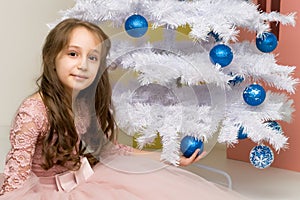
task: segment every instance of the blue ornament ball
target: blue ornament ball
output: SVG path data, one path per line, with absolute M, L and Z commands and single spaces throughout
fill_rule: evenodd
M 147 32 L 148 28 L 148 23 L 146 19 L 142 16 L 137 14 L 134 14 L 127 18 L 125 22 L 125 29 L 127 33 L 128 34 L 133 37 L 137 38 L 141 37 Z
M 259 146 L 255 146 L 250 152 L 250 154 L 249 158 L 252 165 L 257 168 L 262 169 L 269 167 L 273 162 L 274 160 L 274 156 L 273 152 L 270 147 L 263 145 L 257 145 Z
M 247 133 L 244 132 L 244 127 L 242 126 L 241 125 L 238 131 L 238 139 L 246 139 L 248 137 Z
M 273 130 L 275 130 L 280 134 L 282 134 L 283 133 L 282 128 L 278 122 L 271 120 L 264 123 L 268 124 L 266 125 L 269 127 Z
M 232 62 L 233 58 L 233 54 L 230 47 L 226 45 L 222 44 L 217 44 L 219 45 L 214 46 L 210 51 L 209 55 L 210 59 L 213 64 L 218 64 L 222 66 L 220 67 L 224 67 L 227 66 Z
M 244 91 L 243 94 L 243 98 L 245 102 L 249 105 L 253 106 L 257 106 L 264 102 L 264 101 L 266 97 L 266 93 L 263 87 L 258 84 L 252 84 L 248 86 L 247 86 Z
M 277 43 L 277 38 L 273 33 L 269 32 L 266 32 L 260 35 L 260 36 L 256 38 L 256 45 L 259 50 L 265 53 L 268 53 L 273 51 L 277 46 L 278 42 Z
M 188 158 L 194 153 L 196 149 L 200 149 L 199 153 L 197 154 L 199 155 L 203 152 L 204 146 L 202 141 L 197 139 L 197 138 L 190 136 L 185 136 L 181 141 L 180 147 L 180 151 L 182 152 L 184 156 Z

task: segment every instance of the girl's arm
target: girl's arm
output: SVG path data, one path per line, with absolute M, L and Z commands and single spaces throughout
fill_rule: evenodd
M 4 173 L 4 182 L 0 191 L 0 195 L 13 190 L 20 188 L 29 177 L 31 172 L 32 159 L 35 151 L 36 142 L 42 126 L 39 122 L 44 118 L 34 102 L 28 100 L 23 102 L 18 111 L 13 122 L 10 133 L 11 150 L 9 152 L 6 158 Z
M 136 149 L 132 147 L 120 144 L 117 143 L 118 146 L 126 151 L 131 152 L 135 155 L 139 155 L 148 157 L 158 161 L 160 160 L 161 152 L 152 151 L 148 151 Z M 182 155 L 180 156 L 179 165 L 180 166 L 187 166 L 194 163 L 198 161 L 206 155 L 206 153 L 205 151 L 198 155 L 198 153 L 200 150 L 201 149 L 197 149 L 192 155 L 191 157 L 187 158 Z

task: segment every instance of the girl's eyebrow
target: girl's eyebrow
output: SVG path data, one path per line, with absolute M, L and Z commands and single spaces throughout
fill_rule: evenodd
M 74 45 L 68 45 L 67 48 L 72 48 L 81 49 L 81 47 Z
M 68 45 L 67 48 L 71 48 L 82 49 L 80 46 L 72 45 Z M 100 51 L 97 49 L 92 49 L 89 51 L 95 53 L 100 54 Z
M 92 49 L 91 52 L 94 53 L 100 54 L 100 51 L 97 49 Z

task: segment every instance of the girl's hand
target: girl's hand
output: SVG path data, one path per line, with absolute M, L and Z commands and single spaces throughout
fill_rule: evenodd
M 198 161 L 206 155 L 206 152 L 204 151 L 198 156 L 197 156 L 199 151 L 201 150 L 199 149 L 198 149 L 190 156 L 192 157 L 187 158 L 183 156 L 180 157 L 179 167 L 180 166 L 187 166 Z

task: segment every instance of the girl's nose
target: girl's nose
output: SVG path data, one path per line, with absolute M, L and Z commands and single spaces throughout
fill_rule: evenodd
M 82 58 L 81 61 L 81 63 L 80 61 L 77 68 L 81 70 L 87 70 L 87 59 L 86 58 Z

